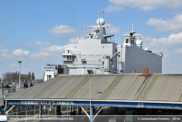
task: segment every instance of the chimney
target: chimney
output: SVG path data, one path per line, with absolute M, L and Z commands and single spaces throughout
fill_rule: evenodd
M 148 68 L 143 68 L 143 73 L 139 76 L 148 76 Z

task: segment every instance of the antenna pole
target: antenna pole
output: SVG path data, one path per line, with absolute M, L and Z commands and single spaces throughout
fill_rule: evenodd
M 116 42 L 116 34 L 114 34 L 115 38 L 115 44 Z
M 133 21 L 132 23 L 132 33 L 133 31 Z
M 121 41 L 121 31 L 119 34 L 119 43 L 122 44 Z
M 103 20 L 104 18 L 104 8 L 103 10 Z

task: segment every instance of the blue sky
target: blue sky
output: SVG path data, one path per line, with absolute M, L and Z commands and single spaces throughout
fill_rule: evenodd
M 17 61 L 22 60 L 22 73 L 35 72 L 35 78 L 42 78 L 43 74 L 42 67 L 46 65 L 46 63 L 62 64 L 61 55 L 64 50 L 64 46 L 69 43 L 76 43 L 76 39 L 78 36 L 83 37 L 91 31 L 85 28 L 85 25 L 95 25 L 99 12 L 101 17 L 103 16 L 102 11 L 104 7 L 104 18 L 106 22 L 112 24 L 112 27 L 106 30 L 109 33 L 117 35 L 128 33 L 131 29 L 131 23 L 134 22 L 134 29 L 139 33 L 143 34 L 142 39 L 144 48 L 149 47 L 155 52 L 163 52 L 164 55 L 163 60 L 163 73 L 182 73 L 182 6 L 182 0 L 153 0 L 151 1 L 145 0 L 77 0 L 73 1 L 63 0 L 15 0 L 1 0 L 0 3 L 0 75 L 8 71 L 13 72 L 20 70 Z M 121 37 L 119 37 L 119 41 L 122 42 Z M 115 41 L 115 38 L 111 39 Z

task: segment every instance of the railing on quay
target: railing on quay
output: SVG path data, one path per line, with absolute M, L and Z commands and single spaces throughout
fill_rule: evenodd
M 0 88 L 0 98 L 4 98 L 9 96 L 15 93 L 25 90 L 27 88 L 20 87 L 22 88 Z M 47 81 L 42 81 L 44 82 L 38 83 L 33 85 L 33 86 L 31 87 L 36 86 L 45 82 L 46 82 Z M 55 78 L 51 78 L 47 80 L 48 81 L 58 77 L 58 76 L 53 77 Z M 29 86 L 28 88 L 30 88 Z
M 0 98 L 4 98 L 9 96 L 13 94 L 21 91 L 25 89 L 26 88 L 0 88 Z

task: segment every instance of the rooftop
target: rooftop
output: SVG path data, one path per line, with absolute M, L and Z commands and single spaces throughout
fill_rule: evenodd
M 150 74 L 147 76 L 141 76 L 137 74 L 122 74 L 116 75 L 110 74 L 112 75 L 90 75 L 92 76 L 84 75 L 74 75 L 60 76 L 51 80 L 36 86 L 31 87 L 21 92 L 17 93 L 5 98 L 5 100 L 68 100 L 76 100 L 74 101 L 81 100 L 90 100 L 90 80 L 91 82 L 91 99 L 97 101 L 141 101 L 145 102 L 149 101 L 154 102 L 175 102 L 177 103 L 182 102 L 182 74 Z

